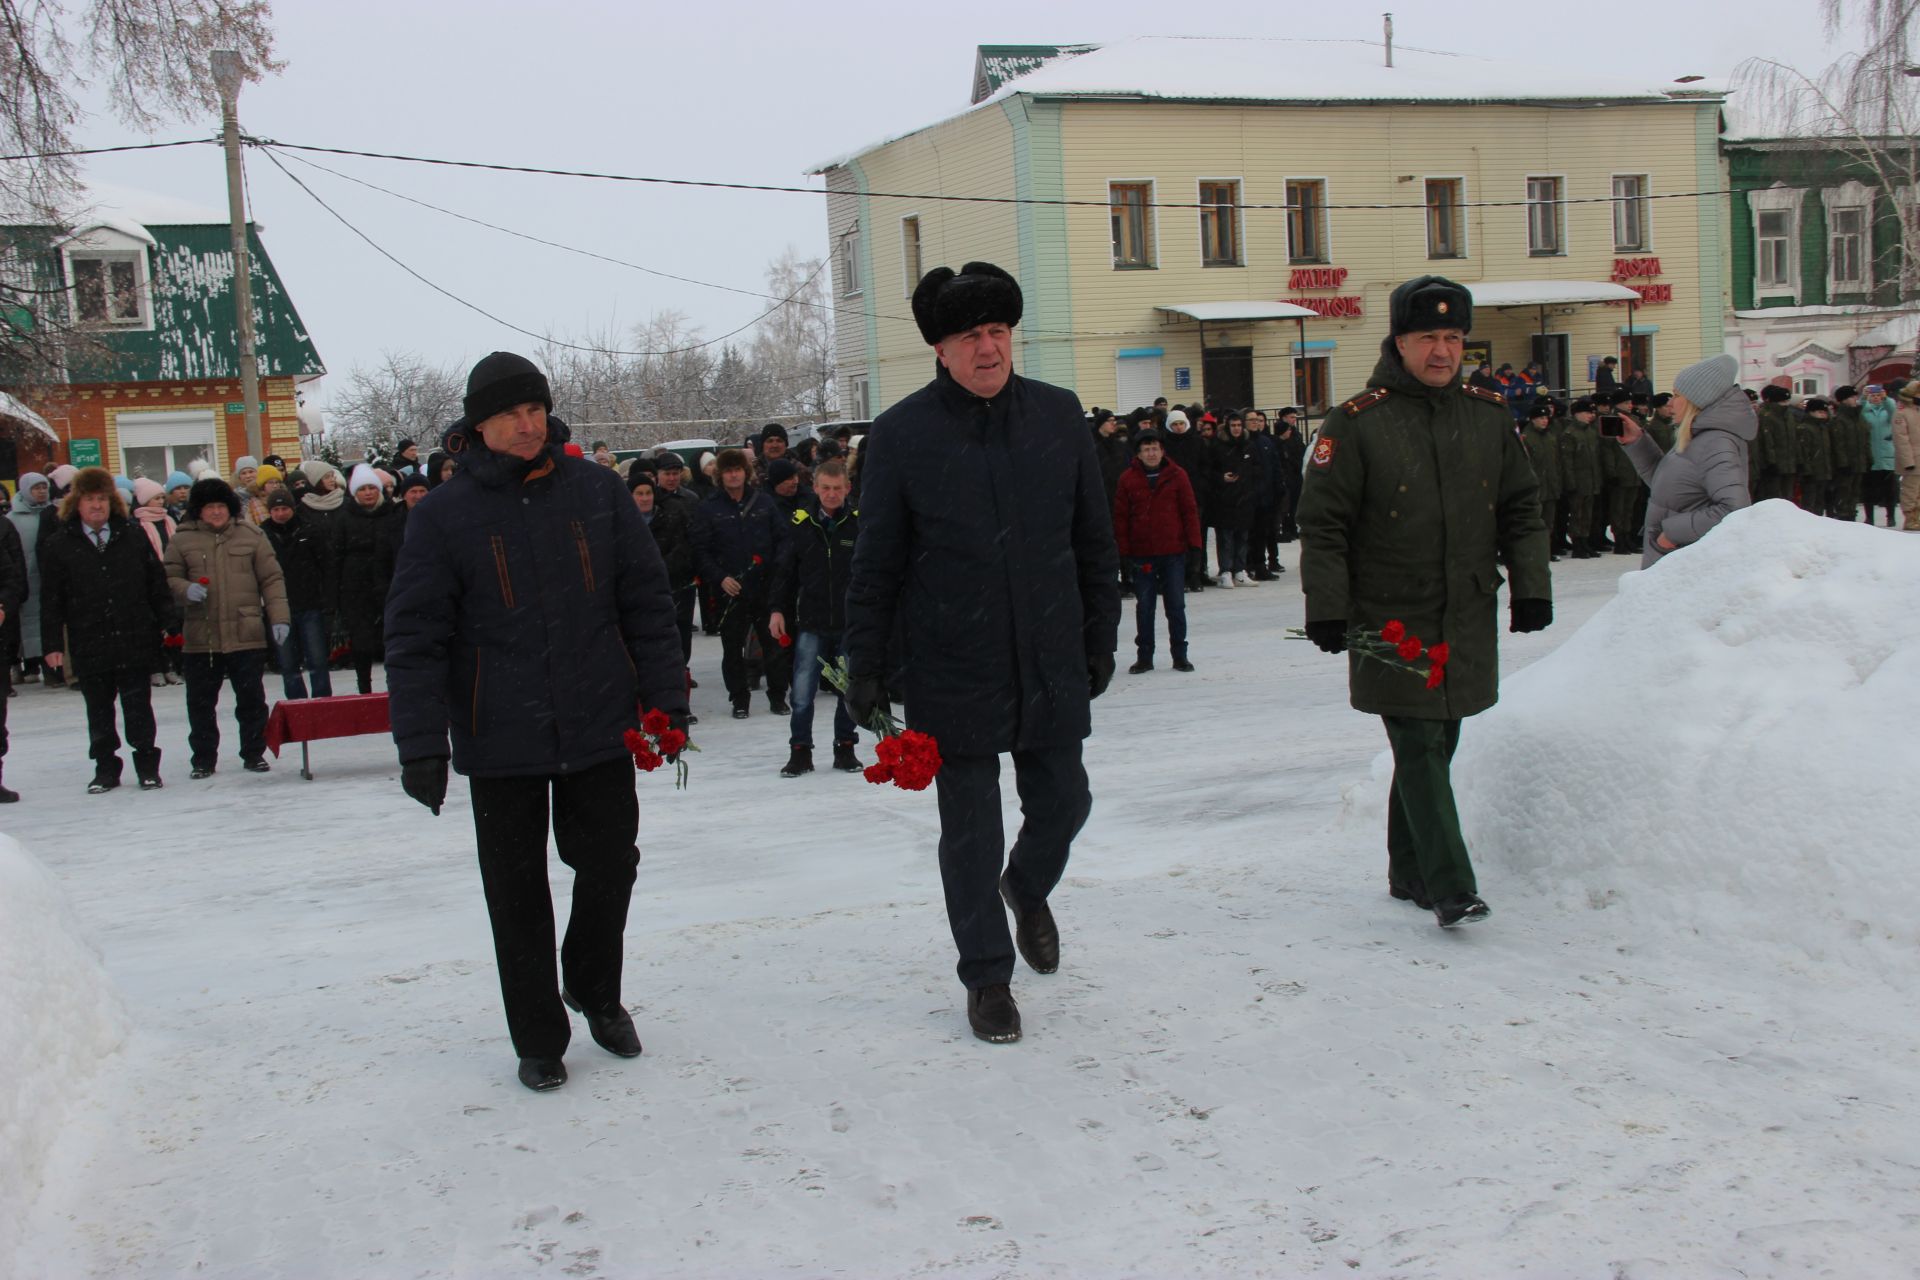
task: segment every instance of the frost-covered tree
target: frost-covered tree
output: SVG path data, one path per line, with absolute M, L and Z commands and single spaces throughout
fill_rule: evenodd
M 379 364 L 371 368 L 356 366 L 347 373 L 343 386 L 329 396 L 327 443 L 340 457 L 386 456 L 399 438 L 410 438 L 430 450 L 445 427 L 460 415 L 465 386 L 464 373 L 450 365 L 434 364 L 414 352 L 383 351 Z

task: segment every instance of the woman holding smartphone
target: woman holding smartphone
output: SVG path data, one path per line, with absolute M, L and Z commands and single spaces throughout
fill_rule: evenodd
M 1666 453 L 1632 418 L 1624 418 L 1619 443 L 1649 488 L 1642 568 L 1648 568 L 1666 554 L 1700 539 L 1731 512 L 1750 505 L 1747 457 L 1758 428 L 1756 412 L 1737 382 L 1738 365 L 1733 357 L 1722 354 L 1683 369 L 1674 379 L 1671 406 L 1678 412 L 1674 448 Z

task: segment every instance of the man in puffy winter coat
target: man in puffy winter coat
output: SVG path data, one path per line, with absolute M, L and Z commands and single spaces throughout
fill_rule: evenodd
M 184 610 L 183 662 L 189 718 L 190 778 L 203 779 L 215 772 L 220 742 L 217 705 L 223 682 L 232 685 L 242 761 L 248 772 L 267 773 L 265 733 L 268 715 L 263 679 L 267 645 L 284 643 L 290 631 L 291 618 L 285 593 L 283 572 L 266 535 L 244 521 L 242 500 L 224 480 L 209 474 L 189 490 L 188 516 L 169 543 L 163 562 L 175 602 Z
M 1037 973 L 1057 968 L 1060 942 L 1047 900 L 1066 867 L 1071 842 L 1092 809 L 1081 746 L 1091 727 L 1089 704 L 1111 680 L 1119 607 L 1116 547 L 1096 450 L 1074 393 L 1012 374 L 1012 330 L 1023 310 L 1019 285 L 997 265 L 976 262 L 927 272 L 911 299 L 916 323 L 938 360 L 936 379 L 880 415 L 862 448 L 861 530 L 848 597 L 849 706 L 858 723 L 881 705 L 895 620 L 904 620 L 908 725 L 936 737 L 944 763 L 936 776 L 941 826 L 939 859 L 973 1034 L 999 1044 L 1020 1038 L 1019 1012 L 1010 992 L 1015 943 Z M 998 756 L 1012 753 L 1024 819 L 1010 856 L 1002 832 Z M 1015 937 L 1010 937 L 1001 898 L 1015 914 Z
M 1549 557 L 1534 473 L 1504 405 L 1493 393 L 1460 385 L 1463 338 L 1470 329 L 1473 303 L 1467 289 L 1441 277 L 1423 276 L 1399 286 L 1390 298 L 1390 333 L 1367 389 L 1327 416 L 1309 459 L 1300 514 L 1303 544 L 1302 570 L 1308 637 L 1329 653 L 1347 651 L 1350 628 L 1377 636 L 1397 622 L 1408 641 L 1447 645 L 1440 679 L 1353 652 L 1348 663 L 1353 708 L 1382 716 L 1395 762 L 1388 817 L 1389 887 L 1394 896 L 1430 907 L 1443 928 L 1486 916 L 1456 812 L 1449 771 L 1463 719 L 1494 704 L 1498 685 L 1497 605 L 1503 563 L 1511 576 L 1510 631 L 1539 631 L 1552 621 Z
M 770 631 L 777 646 L 791 646 L 793 672 L 789 762 L 781 770 L 782 776 L 795 777 L 812 771 L 813 706 L 821 681 L 821 662 L 840 659 L 846 614 L 846 597 L 858 533 L 858 515 L 847 503 L 850 486 L 846 464 L 835 458 L 821 464 L 814 472 L 815 492 L 791 515 L 789 531 L 779 551 L 770 596 Z M 864 767 L 855 754 L 858 729 L 846 707 L 844 696 L 835 695 L 833 768 L 843 772 L 858 772 Z
M 703 582 L 717 591 L 721 610 L 722 674 L 735 719 L 747 718 L 751 687 L 745 652 L 749 635 L 757 637 L 763 657 L 770 711 L 782 715 L 791 711 L 785 699 L 791 667 L 787 653 L 776 644 L 769 629 L 770 584 L 784 531 L 774 498 L 749 484 L 750 465 L 743 451 L 727 449 L 720 452 L 716 466 L 717 488 L 696 510 L 692 533 L 695 561 Z
M 1184 604 L 1185 562 L 1188 551 L 1204 543 L 1191 483 L 1181 467 L 1165 456 L 1161 434 L 1149 429 L 1140 433 L 1135 442 L 1136 460 L 1120 478 L 1113 505 L 1114 528 L 1122 565 L 1133 571 L 1136 601 L 1136 661 L 1129 669 L 1130 674 L 1143 674 L 1153 668 L 1156 597 L 1165 598 L 1172 665 L 1176 671 L 1189 672 L 1186 613 Z
M 620 1057 L 638 1056 L 642 1045 L 620 998 L 624 928 L 638 860 L 634 760 L 623 740 L 642 707 L 661 710 L 683 727 L 687 709 L 684 670 L 665 568 L 652 538 L 617 472 L 562 452 L 571 432 L 549 413 L 552 393 L 539 369 L 521 356 L 496 351 L 470 372 L 461 416 L 444 434 L 442 446 L 459 459 L 458 471 L 413 508 L 386 609 L 385 636 L 391 723 L 407 794 L 437 814 L 446 795 L 448 764 L 467 778 L 507 1020 L 524 1086 L 542 1092 L 564 1084 L 570 1007 L 584 1014 L 595 1043 Z M 553 912 L 546 862 L 549 821 L 559 856 L 575 873 L 571 914 L 556 974 Z

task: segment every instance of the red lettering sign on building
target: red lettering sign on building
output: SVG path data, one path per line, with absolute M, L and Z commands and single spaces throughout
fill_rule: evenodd
M 1662 268 L 1660 259 L 1656 257 L 1642 257 L 1640 258 L 1616 258 L 1613 263 L 1612 282 L 1622 283 L 1632 279 L 1657 277 L 1664 274 Z
M 1330 318 L 1354 318 L 1363 316 L 1363 300 L 1361 296 L 1337 296 L 1333 297 L 1294 297 L 1285 300 L 1291 303 L 1310 310 L 1323 317 Z
M 1290 273 L 1289 290 L 1307 290 L 1336 289 L 1343 285 L 1349 273 L 1345 267 L 1296 268 Z

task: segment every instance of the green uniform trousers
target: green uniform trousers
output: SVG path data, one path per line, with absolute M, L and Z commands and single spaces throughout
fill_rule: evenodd
M 1856 472 L 1838 473 L 1831 483 L 1828 514 L 1841 520 L 1854 521 L 1858 519 L 1862 493 L 1861 475 Z
M 1570 541 L 1584 546 L 1592 537 L 1591 523 L 1595 500 L 1594 495 L 1569 494 L 1562 499 L 1567 511 L 1567 528 Z
M 1462 721 L 1382 716 L 1394 759 L 1388 818 L 1389 878 L 1395 885 L 1424 885 L 1430 901 L 1438 902 L 1458 894 L 1476 892 L 1476 880 L 1461 830 L 1450 779 L 1450 763 L 1459 742 Z
M 1609 494 L 1608 520 L 1611 530 L 1611 539 L 1617 549 L 1627 547 L 1638 538 L 1639 524 L 1634 518 L 1635 503 L 1642 491 L 1638 485 L 1621 484 L 1614 487 Z
M 1798 505 L 1804 510 L 1816 515 L 1826 515 L 1831 481 L 1807 477 L 1802 477 L 1799 482 Z

